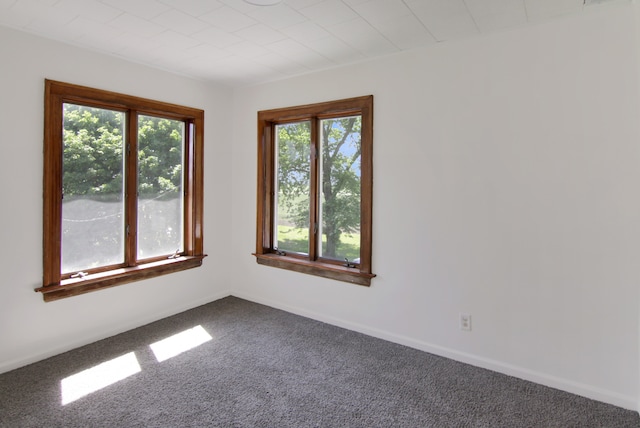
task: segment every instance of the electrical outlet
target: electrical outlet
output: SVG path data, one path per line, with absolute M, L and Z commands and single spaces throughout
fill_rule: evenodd
M 471 331 L 472 327 L 472 322 L 471 315 L 462 313 L 460 315 L 460 329 L 466 331 Z

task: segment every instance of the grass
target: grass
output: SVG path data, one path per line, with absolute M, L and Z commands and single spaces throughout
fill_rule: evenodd
M 278 233 L 279 249 L 284 251 L 304 253 L 308 253 L 308 232 L 306 229 L 280 225 L 278 228 Z M 337 246 L 336 258 L 341 259 L 348 258 L 350 261 L 360 257 L 359 249 L 360 245 L 360 234 L 353 234 L 343 233 Z M 323 243 L 326 243 L 326 235 L 323 235 Z

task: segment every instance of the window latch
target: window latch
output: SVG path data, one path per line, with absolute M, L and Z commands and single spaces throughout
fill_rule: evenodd
M 355 268 L 356 266 L 355 264 L 350 262 L 348 259 L 348 258 L 345 257 L 345 262 L 347 262 L 343 265 L 348 268 Z
M 88 275 L 88 273 L 86 272 L 81 271 L 71 275 L 70 278 L 79 278 L 81 279 Z
M 179 251 L 179 247 L 172 255 L 168 256 L 168 259 L 174 259 L 180 257 Z
M 276 247 L 275 246 L 274 250 L 276 254 L 282 256 L 286 256 L 286 252 L 280 250 Z

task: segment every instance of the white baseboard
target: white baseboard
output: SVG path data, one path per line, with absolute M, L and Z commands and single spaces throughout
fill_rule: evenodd
M 531 370 L 495 360 L 459 351 L 370 327 L 360 324 L 328 316 L 315 312 L 252 295 L 243 293 L 233 292 L 232 295 L 243 299 L 275 308 L 340 327 L 437 355 L 468 364 L 536 383 L 627 409 L 640 412 L 640 398 L 632 397 L 562 378 Z
M 189 303 L 161 312 L 131 320 L 129 320 L 125 323 L 111 325 L 106 329 L 89 336 L 69 342 L 67 342 L 63 345 L 54 347 L 41 352 L 0 363 L 0 374 L 40 361 L 45 359 L 80 347 L 136 328 L 185 311 L 220 299 L 231 295 L 230 291 L 215 294 L 205 298 L 197 299 Z

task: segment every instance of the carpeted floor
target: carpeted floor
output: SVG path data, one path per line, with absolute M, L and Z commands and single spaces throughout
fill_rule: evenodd
M 382 427 L 640 427 L 640 418 L 637 413 L 457 362 L 235 298 L 229 297 L 16 370 L 0 375 L 0 427 Z M 113 359 L 138 362 L 139 371 L 81 398 L 71 399 L 61 388 L 61 380 Z M 149 345 L 199 325 L 212 338 L 194 348 L 160 362 Z

